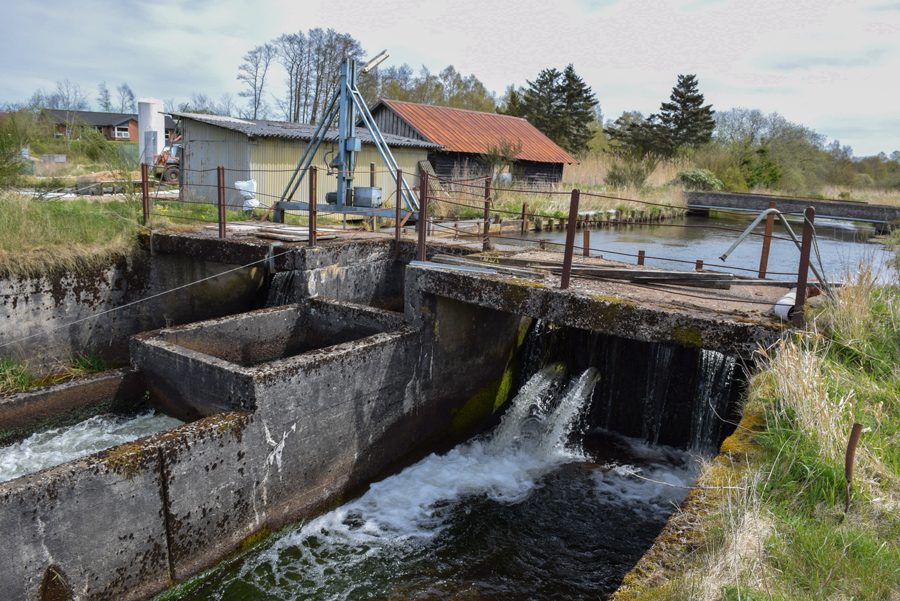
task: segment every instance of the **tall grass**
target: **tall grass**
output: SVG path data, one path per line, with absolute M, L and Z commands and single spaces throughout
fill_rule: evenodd
M 877 286 L 871 273 L 863 270 L 850 285 L 838 290 L 835 298 L 812 310 L 806 332 L 793 334 L 765 354 L 752 376 L 742 422 L 735 436 L 745 443 L 725 442 L 722 456 L 697 481 L 702 491 L 696 495 L 691 558 L 667 575 L 616 599 L 869 599 L 900 600 L 900 426 L 900 288 Z M 849 512 L 845 516 L 846 490 L 844 457 L 851 426 L 855 421 L 866 426 L 857 451 Z
M 105 262 L 115 256 L 127 254 L 135 247 L 141 205 L 134 201 L 95 202 L 88 200 L 42 200 L 15 193 L 0 194 L 0 273 L 21 275 L 41 273 L 53 269 L 73 269 Z

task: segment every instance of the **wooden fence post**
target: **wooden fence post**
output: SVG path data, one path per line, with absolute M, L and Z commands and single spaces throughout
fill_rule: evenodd
M 815 209 L 809 206 L 805 211 L 804 227 L 801 244 L 801 252 L 793 317 L 793 325 L 798 328 L 802 326 L 803 322 L 803 309 L 806 298 L 806 292 L 810 254 L 813 232 L 813 226 L 815 214 Z
M 146 162 L 141 164 L 141 181 L 142 199 L 143 221 L 143 225 L 148 225 L 150 218 L 149 187 L 149 167 Z M 102 195 L 103 184 L 101 182 L 100 186 Z
M 309 224 L 308 247 L 314 247 L 317 243 L 317 167 L 313 166 L 309 168 Z
M 401 207 L 403 174 L 401 169 L 397 169 L 396 176 L 396 191 L 395 208 L 396 212 L 395 217 L 395 260 L 399 260 L 401 233 Z
M 428 225 L 427 221 L 429 174 L 423 169 L 420 174 L 420 195 L 419 218 L 417 222 L 418 235 L 417 254 L 417 261 L 426 261 L 426 241 Z
M 770 248 L 774 225 L 774 213 L 767 215 L 764 233 L 763 243 L 758 274 L 758 278 L 764 279 L 766 275 L 768 258 L 769 256 Z M 767 204 L 769 209 L 775 209 L 777 205 L 776 201 L 771 201 Z
M 569 219 L 567 223 L 567 233 L 561 282 L 560 289 L 568 289 L 573 258 L 574 244 L 577 222 L 577 216 L 580 193 L 579 189 L 573 189 L 571 195 Z
M 485 253 L 490 251 L 490 209 L 491 201 L 490 197 L 491 193 L 491 183 L 489 177 L 485 179 L 484 198 L 484 228 L 483 251 Z

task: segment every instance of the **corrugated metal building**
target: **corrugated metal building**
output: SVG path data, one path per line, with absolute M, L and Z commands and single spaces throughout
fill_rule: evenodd
M 200 200 L 217 203 L 217 166 L 225 166 L 226 203 L 240 207 L 244 201 L 234 188 L 234 182 L 255 179 L 257 183 L 257 197 L 262 205 L 269 205 L 280 198 L 316 129 L 315 125 L 276 122 L 191 113 L 173 113 L 181 119 L 183 132 L 182 195 L 183 200 Z M 375 185 L 383 189 L 386 204 L 393 205 L 391 194 L 395 189 L 394 180 L 372 141 L 370 134 L 363 128 L 357 128 L 357 136 L 362 142 L 362 151 L 357 154 L 357 180 L 361 186 L 370 186 L 370 164 L 375 163 Z M 426 160 L 429 151 L 439 146 L 431 142 L 389 135 L 383 135 L 393 156 L 411 186 L 417 181 L 420 161 Z M 317 183 L 317 201 L 324 205 L 326 192 L 336 191 L 336 177 L 326 175 L 327 163 L 337 149 L 338 139 L 337 130 L 329 130 L 311 164 L 320 168 Z M 293 201 L 308 202 L 308 186 L 304 180 L 294 197 Z
M 486 174 L 487 168 L 478 157 L 504 142 L 515 144 L 521 141 L 522 149 L 515 163 L 515 169 L 521 178 L 531 181 L 556 182 L 561 181 L 564 164 L 574 164 L 579 162 L 524 119 L 499 114 L 389 100 L 382 100 L 370 111 L 381 132 L 434 143 L 441 146 L 429 152 L 428 158 L 439 177 L 451 178 L 456 174 Z

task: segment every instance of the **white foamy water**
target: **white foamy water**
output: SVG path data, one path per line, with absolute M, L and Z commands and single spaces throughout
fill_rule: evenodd
M 558 598 L 564 588 L 573 599 L 595 598 L 604 587 L 614 586 L 640 554 L 639 536 L 649 544 L 688 490 L 647 482 L 634 474 L 678 486 L 690 486 L 694 475 L 685 452 L 605 433 L 593 433 L 616 450 L 601 458 L 568 441 L 591 397 L 597 376 L 593 368 L 567 381 L 563 368 L 555 365 L 538 373 L 522 388 L 492 434 L 463 443 L 444 455 L 432 455 L 371 487 L 363 496 L 310 522 L 244 562 L 207 587 L 186 596 L 188 600 L 236 601 L 257 598 L 299 601 L 309 599 L 348 600 L 382 598 L 452 598 L 476 585 L 481 599 Z M 552 586 L 545 580 L 550 564 L 563 580 Z M 622 560 L 625 548 L 638 555 Z M 555 590 L 549 598 L 537 589 Z
M 181 425 L 181 421 L 163 414 L 155 414 L 152 410 L 135 416 L 124 416 L 112 414 L 98 415 L 72 426 L 48 430 L 6 447 L 0 448 L 0 483 L 51 467 L 161 431 Z

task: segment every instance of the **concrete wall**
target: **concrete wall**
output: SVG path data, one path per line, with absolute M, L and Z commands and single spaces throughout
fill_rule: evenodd
M 802 198 L 786 198 L 749 194 L 740 194 L 720 192 L 686 192 L 689 206 L 733 208 L 760 211 L 767 210 L 769 201 L 775 201 L 779 210 L 784 213 L 803 213 L 807 207 L 815 207 L 817 217 L 831 217 L 863 221 L 886 222 L 892 220 L 900 219 L 900 207 L 856 202 L 831 201 Z
M 133 257 L 95 268 L 31 277 L 7 277 L 0 280 L 0 346 L 0 355 L 11 355 L 28 362 L 35 372 L 49 371 L 65 363 L 72 356 L 92 348 L 106 360 L 127 360 L 128 337 L 134 333 L 248 310 L 253 307 L 265 273 L 259 268 L 244 269 L 128 307 L 124 305 L 233 269 L 234 265 L 183 256 L 165 255 L 152 256 L 142 250 Z
M 69 591 L 81 599 L 142 599 L 221 560 L 255 532 L 282 527 L 345 497 L 407 457 L 446 436 L 457 416 L 471 404 L 471 396 L 502 377 L 516 347 L 519 317 L 452 301 L 421 295 L 415 299 L 419 327 L 405 327 L 247 369 L 188 349 L 177 349 L 157 336 L 144 336 L 135 341 L 134 362 L 151 380 L 165 378 L 170 388 L 188 396 L 204 385 L 196 364 L 203 363 L 211 372 L 228 368 L 254 408 L 252 412 L 225 412 L 30 476 L 0 484 L 0 530 L 5 536 L 0 550 L 0 589 L 10 601 L 38 599 L 42 577 L 50 568 L 63 575 Z M 304 308 L 336 324 L 353 307 L 324 301 L 309 301 Z M 398 324 L 401 316 L 369 309 L 360 319 L 388 326 Z M 489 418 L 493 404 L 480 417 Z

